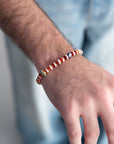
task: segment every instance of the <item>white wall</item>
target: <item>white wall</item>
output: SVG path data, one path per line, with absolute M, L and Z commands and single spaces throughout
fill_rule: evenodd
M 15 116 L 15 112 L 13 108 L 14 104 L 13 101 L 12 88 L 11 84 L 10 69 L 8 62 L 7 56 L 7 52 L 5 46 L 4 34 L 0 31 L 0 144 L 22 144 L 22 141 L 18 131 L 16 127 Z

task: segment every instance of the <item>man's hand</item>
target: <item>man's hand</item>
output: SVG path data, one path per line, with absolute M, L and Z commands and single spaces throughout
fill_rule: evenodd
M 80 117 L 84 118 L 83 119 L 85 131 L 85 144 L 96 144 L 99 136 L 99 128 L 97 118 L 97 116 L 100 116 L 102 120 L 108 137 L 109 143 L 110 144 L 114 144 L 114 104 L 113 106 L 114 100 L 114 78 L 112 75 L 102 68 L 88 61 L 88 60 L 81 56 L 76 56 L 67 61 L 63 64 L 59 66 L 53 71 L 51 71 L 47 77 L 42 80 L 42 83 L 45 90 L 48 96 L 51 101 L 59 111 L 61 114 L 65 122 L 70 142 L 70 144 L 81 144 L 81 130 L 79 120 Z
M 90 62 L 81 56 L 77 56 L 67 61 L 52 72 L 42 81 L 46 92 L 49 98 L 56 107 L 60 112 L 62 116 L 65 121 L 70 141 L 71 144 L 81 144 L 81 131 L 79 122 L 79 118 L 82 117 L 84 122 L 85 132 L 85 138 L 86 144 L 96 144 L 99 133 L 99 129 L 97 120 L 97 116 L 100 116 L 102 118 L 109 141 L 110 144 L 114 144 L 114 108 L 113 106 L 114 98 L 113 94 L 114 90 L 114 80 L 113 76 L 106 71 L 100 67 Z M 33 0 L 9 0 L 7 3 L 7 0 L 0 0 L 0 27 L 22 48 L 24 52 L 28 55 L 35 65 L 38 71 L 43 68 L 44 68 L 59 57 L 68 52 L 73 50 L 73 49 L 48 18 L 45 14 L 36 4 Z

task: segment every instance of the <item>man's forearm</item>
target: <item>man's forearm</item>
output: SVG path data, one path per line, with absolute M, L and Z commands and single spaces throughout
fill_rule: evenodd
M 37 5 L 33 0 L 10 0 L 8 1 L 4 0 L 0 0 L 0 27 L 20 46 L 31 59 L 34 63 L 36 66 L 38 70 L 45 67 L 57 58 L 72 49 L 70 45 L 60 33 L 53 24 L 47 17 L 45 14 Z

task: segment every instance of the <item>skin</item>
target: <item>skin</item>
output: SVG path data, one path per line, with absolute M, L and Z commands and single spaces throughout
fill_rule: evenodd
M 114 144 L 114 93 L 114 76 L 102 68 L 79 55 L 68 60 L 63 64 L 59 66 L 49 73 L 47 77 L 42 80 L 42 84 L 49 98 L 54 105 L 59 111 L 65 122 L 67 129 L 70 144 L 81 144 L 81 136 L 82 134 L 80 126 L 79 119 L 81 117 L 83 118 L 85 133 L 85 144 L 96 144 L 99 136 L 99 128 L 97 118 L 97 116 L 100 116 L 103 122 L 108 138 L 109 144 Z M 61 34 L 49 19 L 46 15 L 36 4 L 33 0 L 10 0 L 8 1 L 4 0 L 0 0 L 0 26 L 4 32 L 8 34 L 19 46 L 29 57 L 33 62 L 37 70 L 43 69 L 46 67 L 58 58 L 69 52 L 73 50 L 73 48 Z

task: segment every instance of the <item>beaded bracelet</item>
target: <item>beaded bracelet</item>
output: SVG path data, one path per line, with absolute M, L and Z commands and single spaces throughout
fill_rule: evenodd
M 70 52 L 62 57 L 58 59 L 46 68 L 45 69 L 40 71 L 39 75 L 37 77 L 36 81 L 38 84 L 42 84 L 41 83 L 42 78 L 47 76 L 48 73 L 56 67 L 64 62 L 72 57 L 76 55 L 80 55 L 78 54 L 82 55 L 83 53 L 83 51 L 78 49 L 79 50 L 74 50 L 71 52 Z

